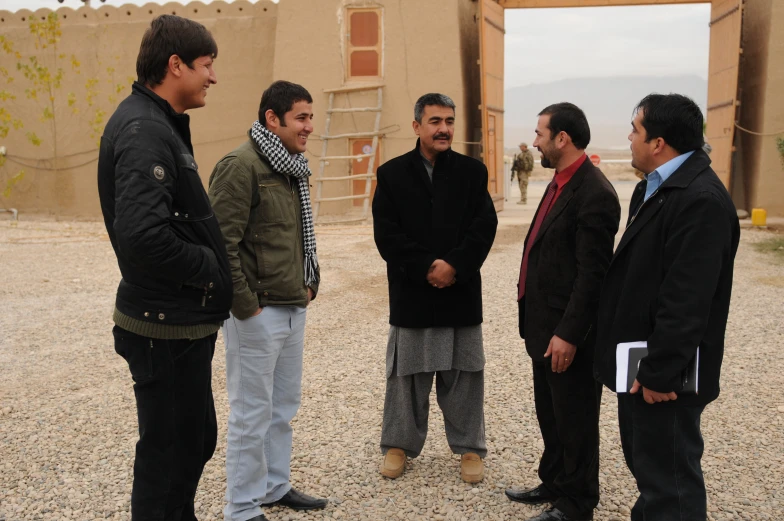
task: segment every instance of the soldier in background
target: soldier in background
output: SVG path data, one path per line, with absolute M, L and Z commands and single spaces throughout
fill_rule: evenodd
M 521 152 L 515 156 L 512 168 L 512 181 L 517 176 L 521 194 L 521 198 L 518 204 L 527 204 L 527 193 L 528 181 L 534 166 L 534 159 L 532 153 L 528 148 L 527 144 L 523 142 L 520 145 Z

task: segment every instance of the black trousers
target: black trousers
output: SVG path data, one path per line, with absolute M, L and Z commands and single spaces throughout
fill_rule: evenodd
M 131 506 L 132 521 L 195 521 L 194 500 L 196 489 L 204 467 L 213 455 L 217 440 L 217 424 L 211 386 L 211 365 L 217 333 L 201 339 L 162 340 L 143 337 L 114 326 L 115 351 L 127 361 L 134 383 L 139 429 L 139 438 L 136 448 Z
M 564 373 L 553 373 L 550 361 L 533 363 L 533 381 L 536 412 L 544 444 L 544 451 L 540 461 L 538 473 L 543 485 L 559 498 L 553 505 L 569 516 L 578 519 L 590 519 L 599 500 L 599 412 L 602 387 L 593 377 L 591 358 L 583 357 L 579 351 L 573 363 Z
M 700 418 L 705 406 L 683 407 L 673 403 L 646 404 L 640 394 L 618 394 L 618 407 L 621 442 L 626 463 L 636 480 L 640 494 L 631 512 L 631 521 L 703 521 L 707 520 L 706 493 L 701 466 L 704 445 L 700 430 Z

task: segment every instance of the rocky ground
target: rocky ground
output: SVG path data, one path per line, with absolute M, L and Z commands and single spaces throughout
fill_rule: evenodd
M 291 481 L 304 491 L 331 499 L 326 511 L 302 514 L 275 508 L 266 513 L 271 520 L 338 519 L 495 520 L 526 519 L 540 510 L 509 502 L 502 493 L 507 486 L 535 486 L 537 461 L 542 448 L 534 411 L 529 360 L 516 331 L 515 287 L 525 227 L 503 226 L 483 271 L 485 297 L 487 477 L 474 487 L 459 480 L 459 458 L 448 452 L 441 416 L 432 399 L 431 433 L 421 457 L 411 462 L 403 478 L 387 481 L 377 473 L 380 457 L 378 448 L 383 400 L 387 305 L 384 266 L 375 249 L 370 226 L 317 227 L 323 281 L 320 294 L 308 313 L 302 409 L 296 419 Z M 129 503 L 136 422 L 132 383 L 124 361 L 113 352 L 110 317 L 119 273 L 102 224 L 43 221 L 0 224 L 0 498 L 0 521 L 130 519 Z M 706 452 L 703 461 L 712 521 L 784 519 L 784 325 L 784 266 L 775 257 L 756 252 L 751 245 L 768 237 L 770 232 L 744 230 L 738 255 L 721 395 L 702 415 Z M 605 392 L 601 420 L 602 446 L 601 477 L 602 497 L 595 520 L 626 520 L 635 496 L 634 485 L 620 452 L 614 397 Z M 207 467 L 196 499 L 199 520 L 222 520 L 227 405 L 223 351 L 220 339 L 214 362 L 214 386 L 220 430 L 217 452 Z

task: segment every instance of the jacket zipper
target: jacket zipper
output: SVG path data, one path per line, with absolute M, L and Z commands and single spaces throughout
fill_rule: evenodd
M 589 328 L 584 337 L 583 341 L 584 343 L 587 339 L 592 329 L 592 325 L 593 324 L 589 325 Z
M 304 266 L 304 245 L 302 237 L 301 228 L 304 225 L 299 218 L 296 222 L 300 223 L 300 226 L 295 226 L 297 234 L 298 244 L 302 244 L 303 258 L 301 264 Z M 290 179 L 289 180 L 291 191 L 292 205 L 295 205 L 300 202 L 295 200 L 295 191 Z M 305 293 L 306 299 L 308 294 L 308 289 L 306 285 L 305 289 Z M 303 269 L 303 275 L 304 273 L 304 268 Z M 298 211 L 298 209 L 294 211 Z
M 627 225 L 625 229 L 627 229 L 632 225 L 636 218 L 642 210 L 645 205 L 655 197 L 658 193 L 659 189 L 657 188 L 651 195 L 647 200 L 643 201 L 643 202 L 635 213 L 632 217 L 632 218 Z

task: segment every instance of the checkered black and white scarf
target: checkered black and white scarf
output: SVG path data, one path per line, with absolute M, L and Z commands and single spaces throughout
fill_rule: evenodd
M 301 209 L 303 228 L 303 242 L 305 262 L 305 284 L 311 285 L 319 282 L 318 262 L 308 178 L 312 175 L 308 165 L 308 161 L 301 152 L 292 156 L 283 145 L 278 136 L 268 130 L 256 120 L 250 129 L 251 136 L 258 146 L 262 154 L 270 163 L 274 171 L 294 177 L 298 184 L 298 191 Z

